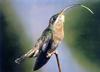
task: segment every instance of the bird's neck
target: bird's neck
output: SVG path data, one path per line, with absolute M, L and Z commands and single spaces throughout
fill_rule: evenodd
M 58 31 L 58 32 L 62 31 L 64 27 L 63 28 L 63 24 L 64 22 L 60 19 L 58 19 L 55 23 L 54 25 L 53 23 L 53 29 L 54 31 Z

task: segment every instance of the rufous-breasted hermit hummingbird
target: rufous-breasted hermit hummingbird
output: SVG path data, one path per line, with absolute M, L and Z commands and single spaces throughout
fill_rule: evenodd
M 72 8 L 73 7 L 80 6 L 86 9 L 92 13 L 93 15 L 93 12 L 87 7 L 83 5 L 79 4 L 75 4 L 70 6 L 69 6 L 65 8 L 60 12 L 54 15 L 50 18 L 48 27 L 44 30 L 42 34 L 35 44 L 31 50 L 30 50 L 25 54 L 15 60 L 16 63 L 20 64 L 21 62 L 27 58 L 37 57 L 36 58 L 36 60 L 35 65 L 33 71 L 34 69 L 34 71 L 39 69 L 44 65 L 47 63 L 50 58 L 56 51 L 56 49 L 63 39 L 64 37 L 64 21 L 65 17 L 64 12 L 67 10 Z

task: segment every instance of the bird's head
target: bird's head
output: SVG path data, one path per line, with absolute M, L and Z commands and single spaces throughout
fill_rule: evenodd
M 65 18 L 64 13 L 62 10 L 61 12 L 54 15 L 50 18 L 49 23 L 51 25 L 53 25 L 60 21 L 61 22 L 63 23 Z
M 85 6 L 80 4 L 75 4 L 71 5 L 67 7 L 66 7 L 62 10 L 60 10 L 62 11 L 52 16 L 49 21 L 49 25 L 52 26 L 60 22 L 60 24 L 63 24 L 65 18 L 64 13 L 65 11 L 74 7 L 79 6 L 83 7 L 84 8 L 90 12 L 90 13 L 94 14 L 92 11 L 92 10 Z

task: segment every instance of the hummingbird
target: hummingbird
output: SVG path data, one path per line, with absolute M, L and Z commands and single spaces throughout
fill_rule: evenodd
M 63 39 L 64 37 L 64 25 L 65 17 L 64 12 L 69 9 L 71 9 L 71 8 L 79 5 L 84 8 L 91 12 L 93 15 L 93 12 L 87 7 L 83 5 L 79 4 L 75 4 L 70 6 L 69 6 L 60 11 L 59 13 L 55 14 L 50 18 L 49 23 L 47 27 L 43 32 L 42 34 L 33 47 L 33 48 L 23 55 L 15 60 L 15 62 L 19 64 L 24 60 L 27 58 L 30 58 L 35 57 L 36 59 L 35 65 L 33 69 L 35 71 L 39 69 L 45 65 L 49 60 L 54 53 L 56 53 L 56 50 L 59 45 Z

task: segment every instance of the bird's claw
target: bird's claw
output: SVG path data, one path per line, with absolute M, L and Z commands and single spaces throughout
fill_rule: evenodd
M 53 54 L 57 54 L 59 52 L 55 51 L 52 51 L 54 52 L 48 52 L 47 54 L 47 58 L 51 57 Z
M 51 57 L 52 55 L 53 54 L 49 53 L 47 54 L 47 58 Z

